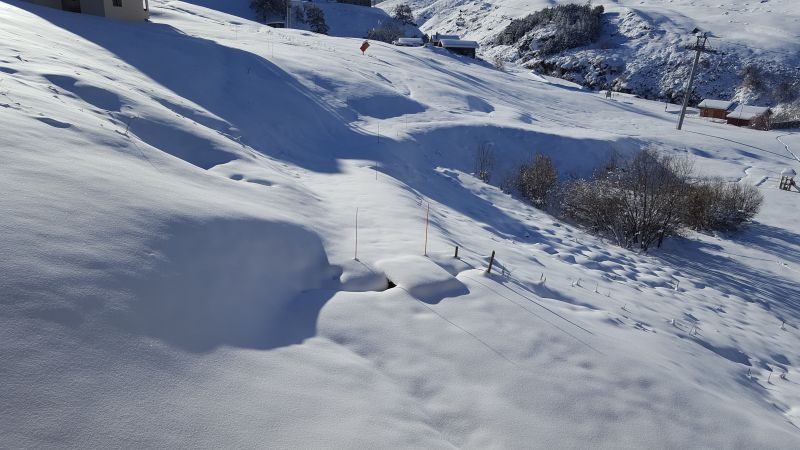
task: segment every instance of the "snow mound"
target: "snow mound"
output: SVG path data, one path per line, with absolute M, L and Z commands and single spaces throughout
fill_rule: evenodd
M 382 291 L 388 289 L 388 282 L 386 276 L 379 272 L 375 271 L 366 264 L 358 260 L 352 260 L 342 264 L 343 273 L 340 277 L 341 289 L 345 291 L 355 292 L 376 291 Z
M 455 297 L 469 293 L 466 286 L 441 267 L 427 257 L 411 255 L 378 261 L 376 266 L 385 273 L 388 279 L 398 286 L 406 290 L 409 294 L 418 299 L 430 303 L 437 303 L 447 297 Z

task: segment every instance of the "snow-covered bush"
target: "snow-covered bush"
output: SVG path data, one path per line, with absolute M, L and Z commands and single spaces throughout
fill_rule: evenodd
M 565 183 L 560 192 L 560 209 L 563 217 L 584 226 L 592 232 L 607 238 L 621 246 L 646 251 L 654 244 L 660 247 L 665 237 L 677 234 L 684 228 L 699 230 L 734 230 L 757 214 L 763 201 L 763 196 L 754 186 L 715 179 L 692 182 L 692 165 L 687 159 L 658 153 L 652 150 L 643 150 L 629 158 L 610 161 L 588 179 L 578 179 Z
M 320 34 L 328 34 L 329 28 L 326 23 L 324 13 L 322 9 L 312 4 L 310 5 L 305 5 L 305 15 L 311 31 Z
M 262 22 L 264 22 L 270 17 L 275 16 L 279 16 L 283 17 L 285 15 L 286 7 L 286 0 L 250 0 L 250 7 L 256 15 L 257 19 Z
M 515 45 L 522 42 L 521 48 L 529 48 L 534 49 L 541 55 L 550 55 L 569 49 L 589 44 L 598 38 L 601 28 L 601 18 L 605 9 L 601 6 L 592 7 L 590 3 L 580 5 L 576 4 L 561 4 L 543 9 L 520 19 L 513 20 L 498 36 L 496 42 L 502 45 Z
M 558 182 L 558 177 L 557 172 L 550 157 L 541 153 L 537 153 L 531 161 L 521 166 L 513 180 L 512 184 L 519 194 L 529 202 L 538 207 L 547 207 L 548 199 L 553 192 Z
M 678 233 L 682 226 L 682 212 L 686 196 L 689 178 L 691 174 L 691 165 L 688 160 L 646 149 L 638 152 L 631 157 L 612 162 L 605 166 L 611 170 L 598 170 L 592 178 L 571 181 L 564 186 L 561 201 L 561 212 L 564 217 L 585 226 L 594 232 L 610 239 L 621 246 L 646 251 L 654 244 L 661 245 L 664 238 Z
M 393 18 L 402 24 L 414 25 L 414 18 L 413 13 L 411 7 L 407 4 L 400 4 L 395 7 L 393 14 Z
M 695 230 L 716 231 L 726 231 L 735 230 L 745 222 L 750 220 L 757 214 L 763 201 L 763 196 L 754 186 L 740 183 L 730 183 L 720 179 L 712 179 L 693 184 L 687 191 L 683 217 L 683 221 L 686 226 Z
M 493 60 L 493 64 L 496 69 L 504 72 L 506 67 L 505 66 L 505 61 L 500 55 L 496 55 Z

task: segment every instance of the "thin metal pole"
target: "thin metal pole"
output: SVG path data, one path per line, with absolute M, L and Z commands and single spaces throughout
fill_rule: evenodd
M 490 257 L 489 266 L 487 270 L 487 273 L 491 273 L 492 268 L 495 257 L 495 251 L 493 250 L 491 255 Z
M 427 255 L 427 251 L 428 233 L 429 217 L 430 207 L 430 203 L 428 203 L 426 214 L 425 233 L 424 254 L 426 257 Z
M 706 51 L 705 45 L 707 40 L 707 35 L 703 34 L 702 36 L 698 36 L 696 44 L 694 48 L 696 53 L 692 66 L 689 79 L 685 93 L 681 112 L 677 128 L 677 130 L 681 130 L 692 89 L 695 76 L 701 53 Z

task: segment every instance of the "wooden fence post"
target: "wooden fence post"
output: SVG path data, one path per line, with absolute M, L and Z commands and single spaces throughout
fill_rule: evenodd
M 359 210 L 358 207 L 356 211 L 355 224 L 355 247 L 354 260 L 358 260 L 357 256 L 358 242 L 358 214 Z
M 426 214 L 425 233 L 424 254 L 426 256 L 427 256 L 427 252 L 428 232 L 429 217 L 430 207 L 430 203 L 428 203 Z

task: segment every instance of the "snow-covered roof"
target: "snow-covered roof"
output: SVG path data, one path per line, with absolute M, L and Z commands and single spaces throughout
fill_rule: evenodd
M 745 120 L 751 120 L 755 118 L 764 115 L 772 110 L 768 107 L 761 107 L 745 105 L 741 105 L 731 112 L 732 113 L 727 114 L 727 118 L 731 118 Z
M 423 41 L 421 38 L 417 37 L 412 37 L 410 38 L 399 38 L 395 41 L 394 42 L 395 45 L 406 46 L 419 46 L 423 45 Z
M 451 34 L 448 35 L 444 34 L 437 34 L 439 33 L 435 34 L 430 38 L 434 41 L 449 40 L 459 40 L 460 36 L 459 35 Z
M 793 177 L 797 175 L 796 171 L 794 169 L 790 168 L 787 168 L 781 171 L 781 176 L 786 176 Z
M 479 44 L 475 41 L 455 39 L 440 39 L 441 45 L 446 48 L 472 48 L 476 49 L 479 48 Z
M 733 105 L 732 101 L 719 100 L 711 99 L 705 99 L 697 106 L 700 108 L 718 109 L 723 110 L 727 110 Z

